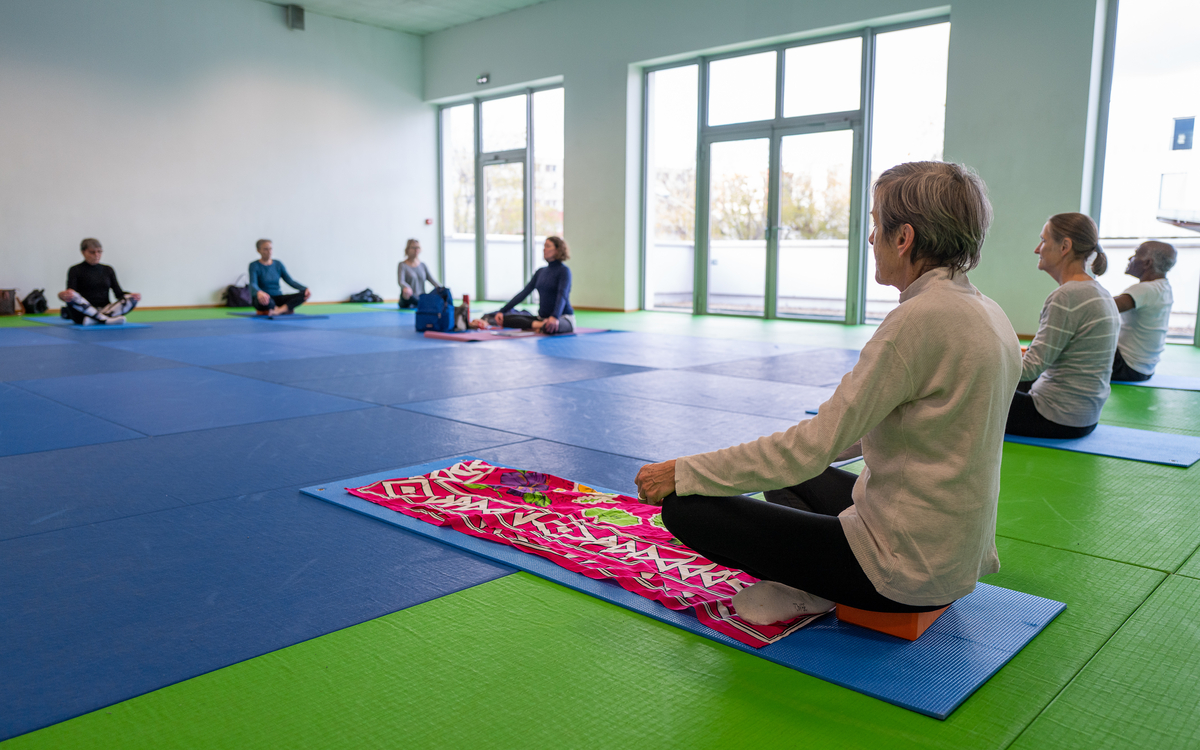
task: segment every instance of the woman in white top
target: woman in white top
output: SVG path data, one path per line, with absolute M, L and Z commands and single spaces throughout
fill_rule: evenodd
M 401 288 L 400 308 L 416 307 L 420 296 L 426 292 L 426 282 L 430 283 L 434 288 L 440 288 L 440 284 L 434 279 L 426 265 L 418 260 L 421 250 L 419 241 L 415 239 L 408 239 L 405 250 L 406 258 L 398 264 L 398 282 Z
M 963 166 L 938 162 L 917 162 L 888 169 L 874 185 L 872 241 L 878 282 L 899 288 L 901 300 L 863 349 L 859 361 L 815 417 L 778 433 L 729 448 L 642 467 L 636 479 L 642 501 L 663 506 L 663 522 L 680 541 L 715 562 L 745 571 L 762 580 L 733 597 L 735 612 L 752 623 L 765 624 L 830 609 L 834 602 L 877 612 L 915 612 L 936 610 L 972 592 L 980 576 L 999 570 L 994 538 L 1004 427 L 1008 404 L 1020 372 L 1020 346 L 1004 311 L 970 284 L 965 273 L 977 265 L 992 214 L 982 181 Z M 830 462 L 860 441 L 865 467 L 860 476 L 829 467 Z M 764 490 L 769 503 L 733 495 Z
M 1108 261 L 1098 242 L 1098 231 L 1093 219 L 1081 213 L 1064 213 L 1049 217 L 1037 246 L 1038 269 L 1046 272 L 1060 285 L 1047 298 L 1041 313 L 1039 330 L 1023 356 L 1021 382 L 1011 404 L 1006 431 L 1015 435 L 1061 439 L 1084 437 L 1095 429 L 1102 408 L 1110 393 L 1110 377 L 1121 323 L 1112 297 L 1085 268 L 1088 257 L 1095 255 L 1090 269 L 1097 276 L 1104 273 Z
M 1151 377 L 1164 349 L 1173 301 L 1172 289 L 1165 275 L 1176 263 L 1177 254 L 1173 245 L 1158 241 L 1142 242 L 1129 260 L 1125 273 L 1138 278 L 1139 282 L 1125 289 L 1114 301 L 1121 316 L 1121 329 L 1113 364 L 1112 381 L 1138 382 L 1147 380 Z

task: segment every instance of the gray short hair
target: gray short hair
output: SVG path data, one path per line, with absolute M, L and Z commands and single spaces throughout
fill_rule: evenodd
M 1174 267 L 1177 259 L 1177 253 L 1174 246 L 1165 242 L 1151 240 L 1142 243 L 1137 249 L 1147 249 L 1147 255 L 1155 272 L 1164 275 Z
M 910 257 L 910 263 L 928 268 L 943 267 L 965 272 L 978 265 L 985 236 L 994 215 L 987 194 L 986 186 L 976 173 L 965 165 L 934 161 L 902 163 L 885 171 L 875 182 L 873 190 L 878 227 L 883 236 L 892 239 L 906 223 L 914 229 L 914 242 Z

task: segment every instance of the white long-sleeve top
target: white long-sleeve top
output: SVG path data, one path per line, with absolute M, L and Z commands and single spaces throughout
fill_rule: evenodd
M 1110 393 L 1111 371 L 1121 326 L 1118 310 L 1110 293 L 1095 280 L 1065 282 L 1048 295 L 1040 317 L 1039 329 L 1023 357 L 1021 381 L 1034 381 L 1029 393 L 1039 414 L 1060 425 L 1084 427 L 1097 423 L 1102 409 Z
M 819 475 L 840 452 L 861 438 L 866 466 L 853 487 L 853 505 L 840 514 L 841 526 L 858 561 L 880 595 L 914 607 L 946 604 L 972 592 L 980 576 L 1000 569 L 994 541 L 1003 437 L 1009 406 L 1022 369 L 1018 339 L 1000 307 L 973 287 L 964 274 L 941 268 L 926 272 L 901 294 L 901 304 L 887 316 L 862 351 L 860 358 L 816 416 L 781 432 L 733 447 L 676 460 L 676 492 L 681 495 L 724 495 L 789 487 Z

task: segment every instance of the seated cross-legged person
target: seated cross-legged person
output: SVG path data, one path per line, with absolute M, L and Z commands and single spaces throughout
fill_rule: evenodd
M 995 533 L 1005 417 L 1021 369 L 1018 339 L 1002 309 L 970 284 L 966 273 L 977 265 L 992 213 L 982 181 L 964 166 L 939 162 L 902 163 L 884 172 L 873 187 L 872 235 L 877 282 L 900 289 L 900 303 L 882 322 L 854 366 L 816 416 L 772 435 L 724 449 L 644 466 L 635 479 L 642 502 L 663 505 L 662 520 L 679 541 L 716 563 L 745 571 L 761 581 L 740 591 L 731 601 L 738 616 L 759 625 L 827 611 L 836 603 L 875 612 L 907 613 L 935 611 L 974 591 L 979 577 L 999 570 Z M 859 477 L 828 465 L 860 443 L 865 466 Z M 768 502 L 735 494 L 763 491 Z
M 472 328 L 487 328 L 494 326 L 536 331 L 548 334 L 571 334 L 575 327 L 574 312 L 569 300 L 572 279 L 570 270 L 563 262 L 569 259 L 569 246 L 560 236 L 549 236 L 544 243 L 543 253 L 548 265 L 536 271 L 526 286 L 499 311 L 470 322 Z M 539 296 L 539 309 L 537 316 L 521 311 L 513 311 L 514 307 L 526 299 L 536 288 Z
M 1098 231 L 1093 219 L 1081 213 L 1064 213 L 1049 217 L 1037 246 L 1038 266 L 1060 285 L 1046 298 L 1037 332 L 1022 359 L 1021 381 L 1010 406 L 1006 432 L 1013 435 L 1059 439 L 1081 438 L 1096 429 L 1100 413 L 1110 393 L 1110 379 L 1120 326 L 1117 307 L 1109 293 L 1085 269 L 1086 259 L 1095 254 L 1091 272 L 1097 275 L 1104 273 L 1108 261 L 1098 243 Z
M 1172 288 L 1165 274 L 1175 266 L 1177 254 L 1173 245 L 1158 241 L 1148 241 L 1141 244 L 1129 260 L 1125 273 L 1138 278 L 1139 282 L 1129 287 L 1113 299 L 1121 316 L 1121 328 L 1112 370 L 1112 381 L 1144 382 L 1151 377 L 1164 349 L 1173 301 Z
M 82 241 L 80 249 L 85 260 L 69 269 L 66 289 L 56 296 L 65 303 L 61 310 L 61 316 L 81 325 L 105 324 L 109 325 L 124 324 L 125 315 L 134 309 L 141 298 L 141 294 L 124 292 L 120 286 L 113 267 L 99 263 L 104 249 L 98 239 L 88 238 Z M 109 301 L 110 290 L 115 300 Z
M 426 293 L 426 281 L 436 289 L 441 286 L 432 276 L 426 264 L 419 260 L 421 249 L 419 241 L 415 239 L 408 239 L 405 250 L 406 258 L 398 264 L 397 278 L 401 289 L 401 297 L 399 303 L 401 309 L 418 307 L 419 297 Z
M 293 279 L 288 273 L 283 263 L 272 258 L 273 243 L 265 238 L 255 244 L 261 260 L 250 262 L 248 274 L 253 305 L 260 315 L 268 315 L 272 316 L 290 314 L 310 297 L 311 292 L 308 288 Z M 292 294 L 283 294 L 280 284 L 281 279 L 298 291 Z

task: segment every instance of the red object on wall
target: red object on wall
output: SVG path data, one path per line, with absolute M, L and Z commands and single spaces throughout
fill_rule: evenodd
M 432 225 L 434 220 L 430 218 L 426 218 L 428 219 L 425 219 L 425 224 L 428 225 Z

